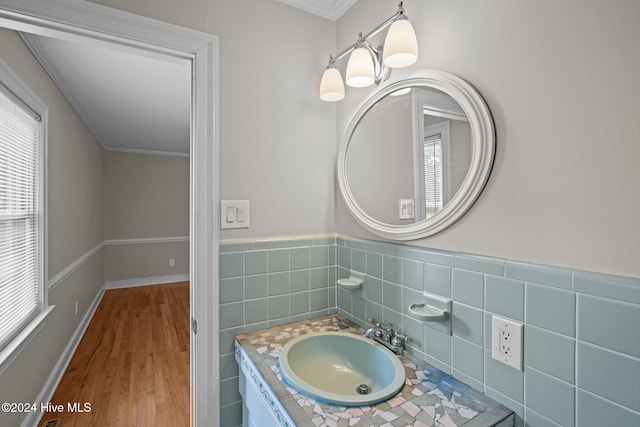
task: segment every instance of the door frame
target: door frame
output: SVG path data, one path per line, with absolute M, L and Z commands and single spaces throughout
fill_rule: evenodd
M 219 383 L 218 358 L 219 352 L 218 331 L 219 327 L 218 310 L 218 252 L 219 232 L 216 226 L 219 220 L 217 206 L 219 195 L 218 163 L 219 159 L 219 114 L 218 110 L 219 64 L 219 41 L 217 36 L 91 3 L 73 0 L 0 0 L 0 26 L 9 29 L 114 49 L 165 59 L 189 60 L 192 65 L 192 109 L 190 131 L 190 307 L 192 329 L 190 334 L 191 416 L 193 426 L 219 425 Z

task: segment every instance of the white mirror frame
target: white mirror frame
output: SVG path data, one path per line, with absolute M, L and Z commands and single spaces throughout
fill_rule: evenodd
M 343 199 L 349 211 L 362 226 L 376 235 L 392 240 L 413 240 L 431 236 L 444 230 L 460 219 L 470 208 L 483 190 L 492 169 L 495 151 L 495 133 L 492 117 L 486 104 L 477 91 L 467 82 L 451 73 L 432 69 L 421 70 L 397 81 L 388 81 L 360 105 L 350 122 L 340 143 L 337 164 L 337 178 Z M 411 224 L 395 225 L 382 222 L 372 217 L 360 207 L 353 195 L 347 179 L 347 152 L 351 138 L 357 126 L 367 112 L 383 98 L 393 92 L 408 87 L 419 87 L 432 88 L 443 92 L 450 96 L 462 107 L 468 118 L 471 130 L 472 152 L 469 170 L 460 188 L 445 207 L 436 215 L 431 218 Z

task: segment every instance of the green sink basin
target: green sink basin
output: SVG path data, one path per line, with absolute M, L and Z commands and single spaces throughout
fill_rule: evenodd
M 309 334 L 293 339 L 284 346 L 279 356 L 279 366 L 283 378 L 290 386 L 304 394 L 326 403 L 348 406 L 362 406 L 371 405 L 389 399 L 402 389 L 405 382 L 405 370 L 399 358 L 386 348 L 370 339 L 349 333 L 333 332 Z

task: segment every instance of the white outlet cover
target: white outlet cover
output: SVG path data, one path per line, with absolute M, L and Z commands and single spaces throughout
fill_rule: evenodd
M 524 349 L 523 324 L 494 315 L 492 318 L 492 358 L 510 366 L 518 370 L 523 371 L 523 359 Z M 508 354 L 501 350 L 500 341 L 500 332 L 508 333 L 510 342 Z

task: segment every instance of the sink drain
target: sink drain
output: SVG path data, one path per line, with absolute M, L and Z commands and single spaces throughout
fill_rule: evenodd
M 370 393 L 370 387 L 365 384 L 360 384 L 356 389 L 357 393 L 361 395 L 366 395 Z

